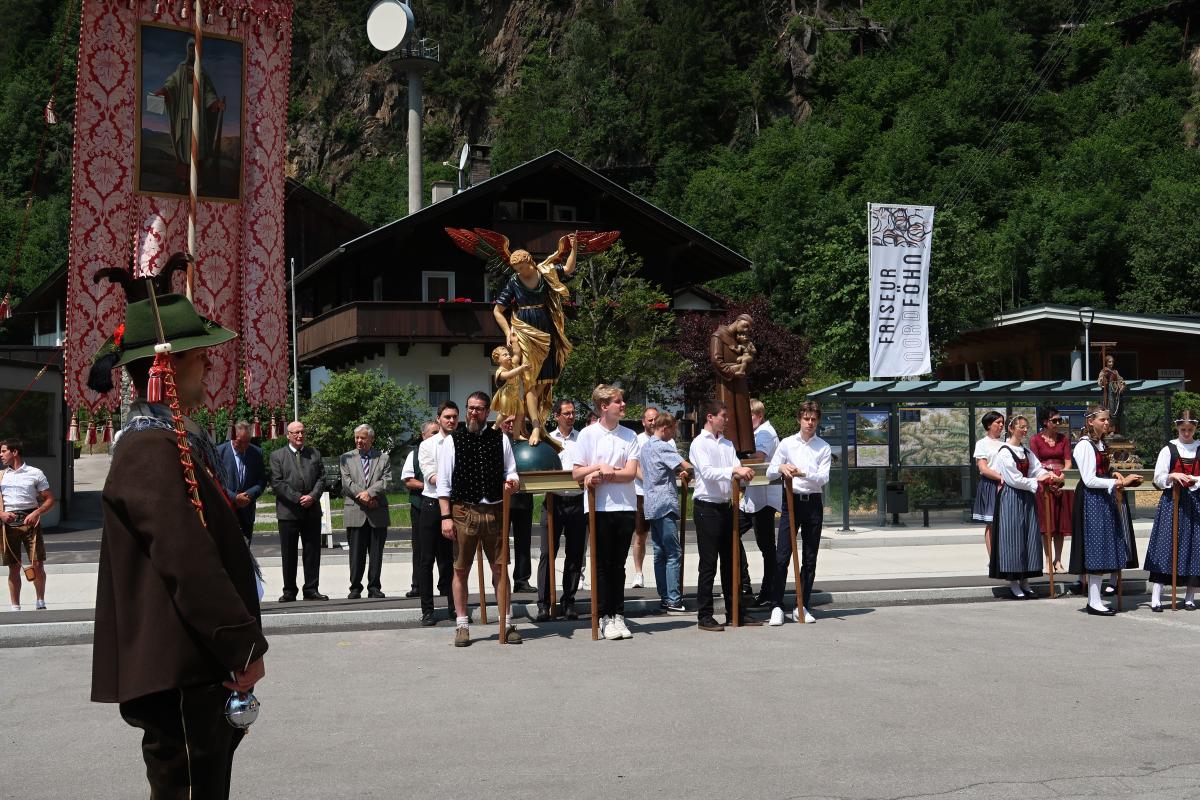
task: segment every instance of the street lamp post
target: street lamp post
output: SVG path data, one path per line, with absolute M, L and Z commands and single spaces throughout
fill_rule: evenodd
M 1095 313 L 1095 309 L 1088 306 L 1079 308 L 1078 316 L 1081 323 L 1084 327 L 1084 364 L 1085 380 L 1091 380 L 1090 361 L 1090 328 L 1094 320 Z

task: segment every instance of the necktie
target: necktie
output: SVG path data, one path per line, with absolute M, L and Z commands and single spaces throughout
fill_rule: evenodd
M 368 455 L 363 455 L 361 458 L 363 475 L 364 477 L 364 483 L 369 483 L 371 468 L 371 463 Z

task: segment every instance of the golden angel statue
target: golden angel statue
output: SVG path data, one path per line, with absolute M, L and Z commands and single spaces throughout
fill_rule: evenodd
M 496 232 L 479 228 L 472 230 L 446 228 L 447 233 L 458 247 L 484 260 L 492 274 L 506 281 L 495 299 L 493 312 L 513 359 L 513 368 L 524 366 L 525 411 L 531 422 L 528 442 L 534 448 L 542 440 L 543 425 L 549 418 L 553 402 L 553 386 L 561 374 L 572 348 L 565 331 L 564 303 L 571 297 L 566 283 L 574 276 L 578 259 L 607 249 L 621 236 L 619 231 L 598 232 L 578 231 L 559 239 L 557 250 L 538 264 L 526 249 L 511 251 L 508 238 Z

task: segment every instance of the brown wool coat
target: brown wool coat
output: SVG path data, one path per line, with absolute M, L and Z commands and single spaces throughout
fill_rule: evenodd
M 234 513 L 220 489 L 201 467 L 196 471 L 208 529 L 202 526 L 188 499 L 174 433 L 163 429 L 124 434 L 117 447 L 101 498 L 104 518 L 96 602 L 91 700 L 99 702 L 124 702 L 158 691 L 220 682 L 266 652 L 251 556 Z

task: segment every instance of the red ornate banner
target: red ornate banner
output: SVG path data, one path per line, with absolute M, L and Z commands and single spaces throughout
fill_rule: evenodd
M 170 253 L 187 249 L 187 197 L 179 191 L 180 164 L 171 162 L 180 112 L 171 71 L 180 72 L 194 20 L 194 0 L 98 2 L 83 0 L 76 103 L 66 349 L 66 400 L 72 408 L 116 407 L 117 392 L 101 397 L 85 386 L 91 358 L 124 317 L 124 298 L 119 287 L 91 281 L 97 270 L 108 267 L 126 268 L 138 257 L 155 272 Z M 213 130 L 202 133 L 210 192 L 202 181 L 197 217 L 197 262 L 194 301 L 199 313 L 241 333 L 237 342 L 210 350 L 213 366 L 207 382 L 207 406 L 212 410 L 235 403 L 239 370 L 244 370 L 247 399 L 254 405 L 280 406 L 286 402 L 288 370 L 284 254 L 284 154 L 292 8 L 289 0 L 257 0 L 253 3 L 205 1 L 201 64 L 214 75 L 203 82 Z

